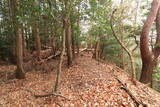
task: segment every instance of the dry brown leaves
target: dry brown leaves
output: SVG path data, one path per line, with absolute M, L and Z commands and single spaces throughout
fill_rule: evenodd
M 1 83 L 0 86 L 0 106 L 3 105 L 5 107 L 60 107 L 114 107 L 133 107 L 135 106 L 134 102 L 128 94 L 122 89 L 121 88 L 121 83 L 120 85 L 116 79 L 115 79 L 113 75 L 113 71 L 105 64 L 99 63 L 91 58 L 91 56 L 84 55 L 82 56 L 77 58 L 76 60 L 76 64 L 73 66 L 69 68 L 64 67 L 63 70 L 62 74 L 61 79 L 60 91 L 62 95 L 70 99 L 71 99 L 71 101 L 67 101 L 67 100 L 60 97 L 56 97 L 52 96 L 53 97 L 39 98 L 35 98 L 28 92 L 25 90 L 31 90 L 35 92 L 37 94 L 43 94 L 51 92 L 53 87 L 53 82 L 55 78 L 55 72 L 48 72 L 44 73 L 35 71 L 29 72 L 26 73 L 26 79 L 22 80 L 9 80 L 9 82 Z

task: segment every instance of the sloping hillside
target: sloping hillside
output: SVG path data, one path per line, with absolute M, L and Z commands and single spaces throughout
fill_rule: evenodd
M 62 72 L 60 88 L 60 92 L 64 97 L 60 96 L 56 96 L 42 97 L 35 98 L 32 93 L 36 94 L 41 95 L 49 93 L 52 91 L 54 79 L 55 72 L 43 72 L 37 71 L 27 72 L 26 79 L 22 80 L 8 80 L 0 83 L 0 107 L 20 107 L 24 106 L 29 107 L 44 107 L 42 106 L 49 107 L 114 107 L 112 106 L 121 107 L 128 107 L 145 106 L 152 106 L 156 107 L 160 106 L 160 94 L 144 85 L 136 81 L 132 82 L 130 78 L 127 73 L 126 73 L 121 69 L 111 64 L 106 64 L 92 59 L 90 55 L 85 53 L 76 59 L 75 65 L 69 68 L 64 67 Z

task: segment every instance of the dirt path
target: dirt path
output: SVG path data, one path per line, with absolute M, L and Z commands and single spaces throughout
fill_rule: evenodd
M 23 80 L 10 80 L 7 82 L 0 84 L 0 107 L 13 107 L 24 107 L 22 106 L 29 107 L 114 107 L 134 107 L 135 103 L 127 92 L 121 88 L 122 86 L 115 78 L 113 74 L 114 74 L 112 68 L 111 70 L 112 65 L 108 65 L 101 63 L 97 62 L 96 60 L 92 59 L 90 55 L 86 54 L 84 54 L 84 55 L 77 58 L 75 63 L 77 63 L 75 65 L 69 68 L 64 68 L 62 73 L 61 80 L 60 91 L 61 89 L 61 94 L 70 99 L 71 99 L 71 101 L 67 101 L 66 99 L 59 97 L 53 97 L 39 98 L 35 98 L 26 90 L 31 90 L 37 94 L 43 94 L 48 93 L 52 91 L 53 81 L 55 77 L 54 76 L 54 72 L 43 73 L 34 71 L 35 72 L 29 72 L 26 74 L 27 78 Z
M 69 90 L 71 98 L 76 100 L 75 102 L 71 102 L 74 104 L 78 106 L 85 107 L 98 107 L 117 106 L 117 107 L 124 106 L 129 107 L 134 106 L 134 104 L 132 100 L 128 94 L 123 90 L 120 88 L 121 86 L 114 77 L 113 75 L 113 71 L 112 71 L 104 64 L 98 62 L 94 60 L 89 56 L 85 55 L 86 56 L 80 57 L 77 60 L 77 65 L 76 65 L 68 70 L 68 72 L 65 72 L 63 76 L 65 75 L 63 82 L 63 86 L 68 87 L 66 86 L 70 85 L 70 88 L 62 89 L 62 94 L 64 91 L 64 94 L 66 90 Z M 65 80 L 69 82 L 69 84 L 66 84 Z

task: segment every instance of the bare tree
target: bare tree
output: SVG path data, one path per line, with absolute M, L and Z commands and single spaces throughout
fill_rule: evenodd
M 58 90 L 58 89 L 60 81 L 60 77 L 62 69 L 63 58 L 65 51 L 65 43 L 66 39 L 65 30 L 65 25 L 67 20 L 66 16 L 63 20 L 63 30 L 62 43 L 62 49 L 59 63 L 58 70 L 57 70 L 55 83 L 54 90 L 52 91 L 57 92 Z
M 120 45 L 125 51 L 128 55 L 130 59 L 131 67 L 132 75 L 132 79 L 135 78 L 136 80 L 136 73 L 135 69 L 134 60 L 132 53 L 131 51 L 130 53 L 130 51 L 120 39 L 119 39 L 114 30 L 113 24 L 114 14 L 116 11 L 116 9 L 115 9 L 112 14 L 111 16 L 110 23 L 111 28 L 113 35 Z

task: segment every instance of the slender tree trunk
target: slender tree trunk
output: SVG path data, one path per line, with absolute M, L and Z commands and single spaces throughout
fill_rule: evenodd
M 78 14 L 77 23 L 77 27 L 80 28 L 80 3 L 78 6 Z M 77 47 L 77 55 L 79 55 L 79 51 L 80 47 L 79 44 L 80 46 L 79 40 L 76 47 Z M 78 36 L 80 36 L 79 34 Z
M 94 58 L 98 60 L 99 58 L 100 53 L 99 55 L 100 51 L 100 41 L 97 41 L 95 48 L 95 51 L 94 56 L 95 54 Z
M 110 22 L 111 29 L 113 33 L 113 35 L 122 48 L 123 48 L 128 55 L 130 59 L 131 68 L 132 74 L 132 80 L 133 78 L 136 79 L 136 74 L 134 62 L 133 56 L 129 49 L 125 46 L 123 42 L 121 41 L 120 40 L 116 34 L 113 27 L 113 16 L 116 10 L 114 10 L 111 17 Z
M 26 55 L 25 50 L 26 52 L 25 47 L 25 38 L 24 29 L 22 27 L 22 41 L 23 53 L 23 57 L 27 56 Z
M 49 38 L 48 27 L 47 22 L 45 22 L 45 44 L 47 47 L 48 43 L 48 36 Z
M 72 32 L 72 48 L 73 60 L 75 57 L 75 45 L 74 36 Z M 73 30 L 72 31 L 73 33 Z
M 66 1 L 64 2 L 65 8 L 66 12 L 65 10 L 66 14 L 65 13 L 66 17 L 65 15 L 64 25 L 65 29 L 66 41 L 67 55 L 67 60 L 68 66 L 71 66 L 73 62 L 71 61 L 73 61 L 72 46 L 72 41 L 71 34 L 72 36 L 71 32 L 72 34 L 71 29 L 70 17 L 70 13 L 71 9 L 70 11 L 70 5 L 68 1 Z
M 121 63 L 121 68 L 125 70 L 126 69 L 125 64 L 124 55 L 124 51 L 122 47 L 120 54 L 120 57 L 122 62 Z M 121 40 L 123 43 L 123 31 L 122 29 L 121 36 Z
M 71 35 L 71 26 L 69 21 L 67 17 L 67 20 L 65 20 L 65 27 L 66 41 L 67 54 L 67 58 L 68 66 L 72 65 L 73 56 L 72 55 L 72 48 Z
M 120 67 L 125 70 L 126 67 L 125 66 L 124 53 L 124 51 L 122 47 L 120 54 L 121 62 L 121 66 Z M 124 42 L 123 33 L 124 33 L 123 26 L 124 26 L 122 21 L 119 23 L 120 27 L 120 39 L 122 43 Z M 121 18 L 123 16 L 124 10 L 123 8 L 121 12 Z M 124 1 L 122 0 L 121 0 L 120 5 L 123 5 Z
M 62 43 L 62 49 L 60 58 L 59 63 L 58 69 L 56 73 L 56 77 L 54 89 L 54 90 L 52 91 L 57 92 L 59 87 L 60 79 L 62 68 L 63 58 L 65 51 L 65 43 L 66 39 L 65 41 L 66 37 L 65 30 L 65 26 L 66 18 L 64 18 L 64 23 L 63 21 L 64 26 L 63 30 Z
M 36 51 L 38 59 L 39 58 L 40 58 L 41 47 L 41 43 L 39 31 L 38 23 L 36 20 L 35 22 L 32 27 L 33 27 L 32 30 L 33 28 L 32 32 L 33 31 L 34 40 L 35 44 L 34 43 Z M 40 5 L 38 0 L 36 0 L 33 2 L 33 6 L 35 6 L 35 7 L 39 5 Z M 36 12 L 32 13 L 33 16 L 36 17 L 38 16 L 38 12 Z
M 100 58 L 103 59 L 103 58 L 104 46 L 102 45 L 101 47 Z
M 39 28 L 38 28 L 37 24 L 33 26 L 33 30 L 35 42 L 35 48 L 37 52 L 37 56 L 39 59 L 40 55 L 41 49 L 41 44 L 39 32 Z
M 159 6 L 160 6 L 160 1 L 158 0 L 153 0 L 150 12 L 145 23 L 144 24 L 141 35 L 140 40 L 140 47 L 142 62 L 142 73 L 140 78 L 140 82 L 147 83 L 151 83 L 152 79 L 152 75 L 154 66 L 154 62 L 153 55 L 149 48 L 149 33 L 151 29 L 151 27 L 156 17 L 156 15 L 158 16 L 157 14 Z
M 16 75 L 15 73 L 16 78 L 20 79 L 24 79 L 25 77 L 25 75 L 23 67 L 23 53 L 22 38 L 22 32 L 20 28 L 18 30 L 17 28 L 16 35 L 16 52 L 17 64 Z
M 72 59 L 73 61 L 72 57 L 73 59 L 72 52 L 72 48 L 71 35 L 71 26 L 69 21 L 67 20 L 65 25 L 66 33 L 66 41 L 67 51 L 68 61 L 68 65 L 72 65 Z M 67 23 L 67 21 L 68 21 L 68 22 Z

